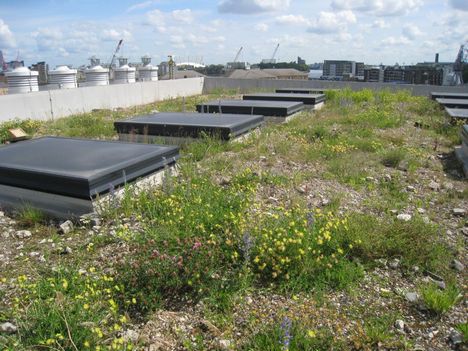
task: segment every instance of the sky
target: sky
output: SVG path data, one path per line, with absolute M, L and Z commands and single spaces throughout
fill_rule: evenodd
M 0 0 L 0 46 L 6 61 L 18 58 L 28 65 L 44 60 L 52 67 L 62 64 L 87 65 L 89 56 L 96 55 L 105 63 L 109 62 L 119 40 L 124 40 L 119 54 L 128 57 L 130 62 L 140 61 L 141 56 L 150 55 L 155 63 L 166 60 L 168 55 L 174 55 L 177 62 L 193 61 L 208 64 L 225 63 L 233 60 L 240 47 L 244 47 L 238 60 L 256 63 L 265 58 L 271 58 L 277 43 L 279 47 L 275 59 L 282 61 L 296 61 L 298 55 L 309 63 L 320 62 L 327 59 L 346 59 L 372 64 L 409 64 L 434 60 L 435 53 L 440 53 L 440 61 L 454 62 L 460 45 L 468 41 L 468 0 L 210 0 L 116 0 L 112 1 L 90 0 Z

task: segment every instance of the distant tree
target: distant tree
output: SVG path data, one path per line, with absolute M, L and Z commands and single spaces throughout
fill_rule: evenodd
M 219 76 L 224 74 L 225 71 L 224 66 L 225 65 L 209 65 L 203 68 L 195 68 L 196 71 L 205 75 L 215 76 Z

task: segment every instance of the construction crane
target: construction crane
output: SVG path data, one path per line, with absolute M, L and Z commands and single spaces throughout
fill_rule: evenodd
M 233 61 L 233 63 L 236 63 L 238 60 L 241 53 L 243 49 L 243 47 L 241 46 L 236 55 Z
M 271 59 L 272 64 L 274 60 L 278 50 L 280 44 L 278 43 L 273 53 Z
M 277 52 L 280 44 L 278 43 L 274 50 L 272 55 L 270 59 L 262 59 L 261 63 L 264 64 L 268 65 L 270 64 L 274 64 L 276 63 L 275 58 Z
M 465 58 L 465 51 L 467 50 L 464 45 L 461 45 L 455 61 L 453 65 L 453 75 L 451 85 L 462 85 L 464 84 L 463 79 L 463 66 Z
M 112 68 L 113 64 L 114 64 L 115 58 L 120 49 L 123 42 L 123 39 L 121 39 L 118 43 L 118 44 L 114 52 L 109 65 L 109 68 Z

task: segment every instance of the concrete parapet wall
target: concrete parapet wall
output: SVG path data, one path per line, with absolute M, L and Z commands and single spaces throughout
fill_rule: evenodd
M 107 109 L 124 108 L 146 104 L 171 98 L 201 94 L 204 86 L 204 78 L 189 78 L 185 79 L 149 82 L 141 82 L 126 84 L 116 84 L 104 86 L 84 87 L 69 89 L 42 91 L 32 93 L 5 95 L 0 95 L 0 122 L 16 118 L 44 120 L 63 117 L 71 115 L 89 112 L 95 109 Z
M 241 93 L 247 92 L 254 89 L 258 89 L 273 90 L 277 88 L 303 88 L 338 89 L 349 88 L 353 90 L 372 89 L 408 90 L 414 95 L 421 96 L 429 96 L 431 92 L 437 91 L 450 92 L 468 92 L 468 85 L 451 87 L 449 86 L 418 85 L 383 83 L 359 82 L 328 81 L 318 80 L 280 80 L 258 79 L 235 79 L 220 77 L 206 77 L 204 85 L 203 93 L 209 93 L 216 89 L 236 89 Z

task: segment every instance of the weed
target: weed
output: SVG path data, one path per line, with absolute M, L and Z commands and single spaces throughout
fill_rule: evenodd
M 463 342 L 466 343 L 468 342 L 468 323 L 466 322 L 464 322 L 456 325 L 456 329 L 462 334 Z
M 126 315 L 116 303 L 117 298 L 124 290 L 124 286 L 115 284 L 112 277 L 97 273 L 93 267 L 86 272 L 80 272 L 70 269 L 65 269 L 45 275 L 34 281 L 21 274 L 15 281 L 16 296 L 9 312 L 9 317 L 15 319 L 18 326 L 18 333 L 6 338 L 6 348 L 16 349 L 20 345 L 28 348 L 36 348 L 77 349 L 81 350 L 90 348 L 97 349 L 109 348 L 123 350 L 132 346 L 120 336 L 120 332 L 129 321 Z M 131 299 L 124 302 L 121 307 L 129 306 L 137 301 Z
M 444 271 L 451 256 L 447 247 L 439 240 L 439 230 L 436 225 L 426 224 L 421 218 L 417 217 L 408 222 L 399 221 L 393 218 L 378 219 L 370 215 L 357 213 L 349 214 L 349 219 L 348 223 L 349 229 L 341 239 L 343 246 L 349 246 L 345 243 L 350 239 L 352 247 L 349 255 L 360 258 L 364 262 L 370 263 L 377 258 L 402 257 L 402 264 L 408 267 L 415 265 L 434 271 Z
M 269 325 L 259 332 L 251 336 L 249 340 L 245 344 L 240 347 L 240 350 L 251 351 L 282 351 L 286 350 L 293 351 L 303 351 L 314 350 L 312 351 L 330 350 L 340 346 L 334 338 L 331 332 L 324 329 L 316 330 L 308 329 L 296 321 L 292 321 L 288 319 L 283 321 L 280 325 Z
M 405 157 L 405 153 L 403 149 L 399 148 L 397 149 L 392 149 L 387 151 L 382 155 L 381 162 L 384 166 L 388 167 L 397 168 L 404 159 Z
M 393 316 L 389 315 L 385 315 L 378 317 L 372 317 L 366 320 L 364 324 L 364 330 L 367 337 L 367 342 L 371 345 L 376 345 L 379 343 L 384 342 L 392 338 L 393 334 L 391 331 L 395 320 Z
M 456 304 L 459 299 L 460 292 L 457 287 L 453 284 L 449 284 L 446 289 L 442 290 L 434 284 L 429 284 L 424 286 L 420 289 L 420 293 L 423 301 L 426 307 L 433 313 L 439 316 L 447 312 Z
M 29 205 L 26 205 L 19 211 L 17 215 L 17 219 L 20 225 L 24 227 L 31 227 L 37 224 L 42 224 L 46 218 L 43 212 L 38 209 L 33 207 Z

